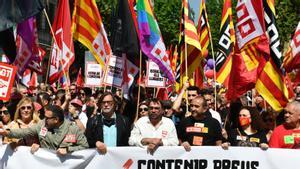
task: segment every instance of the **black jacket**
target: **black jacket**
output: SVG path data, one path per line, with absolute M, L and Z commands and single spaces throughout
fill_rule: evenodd
M 103 116 L 99 113 L 97 113 L 97 115 L 92 117 L 88 119 L 87 126 L 85 132 L 86 137 L 90 148 L 95 148 L 95 144 L 98 140 L 99 141 L 103 142 Z M 130 127 L 128 119 L 124 116 L 119 113 L 116 113 L 116 118 L 117 138 L 117 146 L 128 146 L 128 141 L 130 134 Z

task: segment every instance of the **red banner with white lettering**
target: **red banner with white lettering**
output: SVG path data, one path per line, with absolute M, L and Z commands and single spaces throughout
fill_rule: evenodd
M 0 100 L 9 100 L 11 92 L 11 91 L 15 77 L 17 69 L 17 67 L 15 66 L 10 65 L 2 62 L 0 62 Z

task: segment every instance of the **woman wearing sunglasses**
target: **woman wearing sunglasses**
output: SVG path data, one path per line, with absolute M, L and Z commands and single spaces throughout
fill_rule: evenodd
M 17 108 L 14 116 L 14 120 L 8 127 L 11 129 L 27 128 L 32 126 L 33 125 L 38 123 L 39 121 L 40 120 L 35 112 L 34 105 L 31 99 L 27 97 L 25 97 L 18 103 Z M 31 137 L 26 137 L 22 139 L 17 139 L 19 140 L 14 139 L 13 142 L 17 142 L 17 145 L 31 146 L 34 143 L 38 143 L 38 141 L 37 137 L 33 136 Z
M 140 103 L 138 111 L 138 119 L 144 116 L 147 116 L 148 114 L 148 103 L 146 101 L 142 101 L 144 102 Z

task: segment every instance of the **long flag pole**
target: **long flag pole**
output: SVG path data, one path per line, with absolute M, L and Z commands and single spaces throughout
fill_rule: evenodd
M 185 41 L 185 74 L 187 79 L 185 80 L 188 80 L 188 70 L 187 55 L 187 44 Z M 186 99 L 186 111 L 188 111 L 188 106 L 189 104 L 188 99 L 187 92 L 185 93 Z M 183 83 L 187 83 L 185 82 L 183 81 Z
M 140 84 L 138 84 L 138 96 L 136 108 L 136 114 L 134 122 L 136 122 L 138 118 L 138 110 L 140 99 Z M 139 68 L 140 68 L 139 71 L 139 79 L 141 82 L 142 70 L 142 52 L 140 49 L 140 53 Z
M 214 73 L 213 71 L 214 79 L 214 106 L 216 111 L 217 109 L 217 98 L 216 100 L 217 96 L 216 83 L 216 65 L 214 51 L 213 45 L 211 32 L 210 29 L 209 29 L 208 33 L 209 31 L 209 35 L 210 43 L 212 54 L 213 59 L 214 63 L 214 68 L 213 66 Z M 209 28 L 209 24 L 207 20 L 207 24 L 208 28 Z

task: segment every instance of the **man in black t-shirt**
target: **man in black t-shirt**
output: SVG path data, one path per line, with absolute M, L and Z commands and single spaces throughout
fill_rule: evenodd
M 221 128 L 219 122 L 215 119 L 210 116 L 207 116 L 208 112 L 207 113 L 208 109 L 207 104 L 204 98 L 200 96 L 197 96 L 191 101 L 190 106 L 191 111 L 192 115 L 182 120 L 180 126 L 178 133 L 179 139 L 180 139 L 182 143 L 181 145 L 187 150 L 185 151 L 190 151 L 190 146 L 217 145 L 221 145 L 222 141 L 222 137 Z

